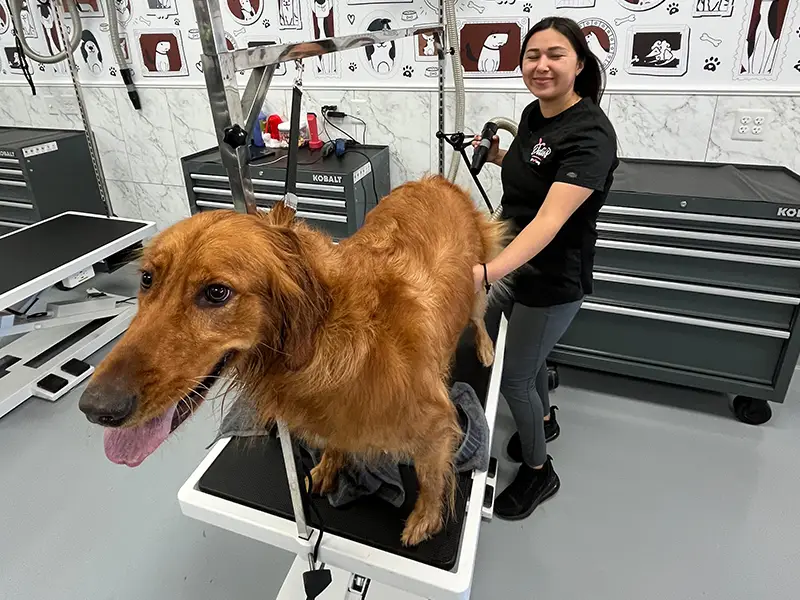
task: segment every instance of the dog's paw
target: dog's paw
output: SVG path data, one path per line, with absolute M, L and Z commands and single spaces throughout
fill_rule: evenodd
M 357 66 L 356 63 L 352 62 L 351 62 L 348 67 L 351 72 L 355 72 L 357 70 Z
M 703 68 L 708 71 L 714 72 L 720 64 L 720 60 L 715 57 L 710 57 L 706 59 Z
M 667 6 L 667 10 L 670 15 L 673 15 L 679 12 L 679 6 L 677 2 L 672 2 Z
M 401 541 L 404 546 L 415 546 L 428 539 L 440 531 L 443 526 L 443 520 L 440 514 L 422 513 L 415 510 L 411 514 L 407 520 L 402 534 Z
M 478 348 L 478 356 L 481 363 L 484 367 L 489 367 L 493 364 L 494 360 L 494 348 L 490 345 L 481 344 Z
M 523 7 L 523 12 L 528 13 L 530 13 L 532 9 L 532 4 L 530 3 L 526 3 Z
M 402 75 L 405 77 L 409 78 L 413 75 L 414 70 L 412 66 L 405 66 L 402 71 Z
M 263 19 L 262 24 L 264 27 L 265 28 L 269 28 L 270 26 L 271 25 L 269 20 L 267 19 Z
M 319 464 L 312 469 L 311 474 L 313 484 L 312 493 L 318 495 L 326 494 L 335 490 L 338 473 L 338 469 L 332 468 L 329 463 L 323 459 Z M 305 486 L 308 488 L 308 481 Z

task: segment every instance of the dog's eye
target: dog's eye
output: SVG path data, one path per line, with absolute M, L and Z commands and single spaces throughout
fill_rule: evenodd
M 224 304 L 230 297 L 232 292 L 228 287 L 218 284 L 214 284 L 205 288 L 204 295 L 207 301 L 212 304 Z
M 146 271 L 142 273 L 140 283 L 142 289 L 149 289 L 152 285 L 153 281 L 153 277 L 152 273 Z

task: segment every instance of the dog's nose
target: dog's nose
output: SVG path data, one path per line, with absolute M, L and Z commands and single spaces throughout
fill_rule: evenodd
M 105 386 L 94 386 L 90 384 L 79 399 L 79 408 L 86 416 L 90 422 L 108 427 L 116 427 L 122 425 L 133 413 L 137 403 L 137 398 L 135 394 L 119 390 L 104 389 Z

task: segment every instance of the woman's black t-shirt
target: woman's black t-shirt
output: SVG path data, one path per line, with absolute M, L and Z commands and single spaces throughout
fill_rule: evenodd
M 536 216 L 554 182 L 563 182 L 595 190 L 590 197 L 574 212 L 554 238 L 541 252 L 510 275 L 516 301 L 527 306 L 549 306 L 578 300 L 592 292 L 592 274 L 595 249 L 597 215 L 609 192 L 618 163 L 616 134 L 606 115 L 591 99 L 585 98 L 554 117 L 547 118 L 542 115 L 537 99 L 523 110 L 517 134 L 503 160 L 501 174 L 503 189 L 503 218 L 508 219 L 516 236 Z

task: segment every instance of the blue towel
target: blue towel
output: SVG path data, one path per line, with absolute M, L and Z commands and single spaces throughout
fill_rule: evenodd
M 332 507 L 343 507 L 362 497 L 374 495 L 396 507 L 402 506 L 405 500 L 405 492 L 400 472 L 400 462 L 364 463 L 351 458 L 339 473 L 336 489 L 328 494 L 328 500 Z M 489 465 L 489 429 L 483 408 L 473 388 L 465 382 L 455 382 L 450 391 L 450 397 L 457 409 L 460 423 L 464 436 L 454 459 L 455 468 L 460 473 L 476 470 L 485 472 Z M 270 428 L 252 427 L 256 420 L 252 403 L 237 398 L 226 414 L 213 443 L 220 439 L 232 436 L 247 437 L 270 434 Z M 322 452 L 301 442 L 300 446 L 307 451 L 316 465 L 320 459 Z

